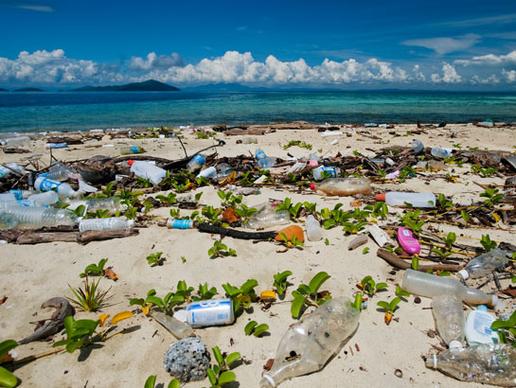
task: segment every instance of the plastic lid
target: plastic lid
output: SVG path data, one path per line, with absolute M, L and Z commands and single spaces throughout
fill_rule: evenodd
M 312 183 L 309 184 L 309 187 L 312 191 L 316 191 L 317 186 L 316 185 L 316 184 L 312 182 Z
M 130 167 L 134 164 L 134 160 L 128 160 L 127 163 L 129 166 Z
M 464 280 L 468 279 L 469 278 L 469 274 L 467 270 L 463 269 L 459 271 L 458 270 L 458 275 Z
M 453 340 L 448 344 L 449 348 L 451 351 L 455 351 L 463 349 L 463 346 L 461 342 L 457 340 Z
M 386 198 L 386 194 L 384 193 L 380 193 L 375 195 L 375 200 L 380 201 L 385 201 Z
M 174 312 L 173 317 L 182 322 L 187 322 L 187 319 L 188 315 L 186 310 L 182 309 Z
M 476 309 L 480 311 L 485 311 L 489 310 L 487 308 L 487 306 L 483 305 L 478 305 Z

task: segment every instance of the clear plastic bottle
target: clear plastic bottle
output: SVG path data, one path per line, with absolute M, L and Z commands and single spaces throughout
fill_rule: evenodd
M 68 198 L 77 197 L 80 193 L 75 191 L 68 183 L 59 182 L 40 175 L 37 178 L 34 184 L 35 189 L 42 192 L 51 191 L 56 191 L 61 196 Z
M 290 215 L 288 210 L 283 210 L 277 211 L 275 207 L 270 203 L 266 203 L 255 207 L 258 211 L 248 220 L 247 226 L 253 229 L 261 229 L 286 224 L 290 222 Z
M 431 208 L 435 207 L 436 202 L 436 198 L 434 194 L 429 192 L 412 193 L 408 192 L 386 192 L 388 193 L 378 194 L 374 197 L 378 201 L 385 201 L 388 205 L 393 206 L 406 206 L 407 203 L 416 208 Z
M 318 181 L 322 180 L 326 178 L 335 178 L 339 176 L 341 171 L 340 168 L 331 166 L 320 166 L 318 167 L 313 169 L 312 172 L 313 178 Z
M 66 225 L 74 226 L 77 222 L 77 217 L 70 211 L 63 209 L 46 208 L 36 207 L 18 207 L 15 208 L 0 210 L 0 214 L 9 214 L 4 217 L 9 218 L 15 222 L 16 226 L 36 228 Z
M 26 136 L 15 136 L 17 137 L 6 138 L 0 139 L 0 143 L 4 146 L 12 147 L 13 146 L 19 146 L 29 141 L 30 141 L 30 137 Z
M 311 187 L 313 190 L 317 190 L 329 196 L 349 196 L 357 194 L 369 194 L 372 190 L 370 182 L 368 178 L 362 178 L 349 177 L 345 178 L 330 178 L 325 180 L 319 185 L 312 184 Z
M 8 163 L 4 165 L 0 165 L 0 179 L 4 179 L 6 178 L 15 172 L 20 173 L 18 174 L 23 174 L 25 173 L 25 169 L 21 166 L 16 163 Z
M 165 314 L 159 311 L 152 311 L 151 316 L 159 323 L 164 327 L 173 335 L 178 339 L 182 339 L 193 335 L 194 333 L 192 327 L 185 323 L 171 316 Z
M 102 231 L 123 230 L 132 228 L 134 225 L 134 220 L 129 220 L 125 217 L 109 217 L 111 218 L 106 218 L 84 219 L 80 221 L 79 226 L 79 230 L 81 233 L 87 231 Z
M 510 345 L 506 344 L 499 345 L 480 345 L 457 350 L 452 349 L 428 356 L 426 360 L 426 367 L 432 369 L 437 369 L 461 381 L 482 383 L 507 387 L 512 387 L 516 386 L 516 349 Z
M 213 166 L 207 168 L 202 170 L 197 174 L 196 178 L 203 177 L 209 179 L 215 178 L 217 175 L 217 169 Z
M 462 302 L 453 295 L 439 295 L 432 298 L 432 310 L 437 329 L 442 339 L 449 345 L 450 349 L 459 349 L 463 347 L 464 339 L 464 328 L 465 322 Z
M 471 260 L 463 269 L 458 272 L 458 274 L 462 279 L 475 278 L 486 276 L 498 269 L 503 269 L 508 264 L 509 260 L 507 256 L 507 252 L 498 248 L 496 248 L 479 256 Z
M 322 229 L 318 220 L 317 221 L 313 215 L 309 215 L 306 220 L 305 227 L 306 232 L 308 240 L 311 241 L 318 241 L 322 239 Z
M 140 154 L 146 151 L 141 147 L 137 145 L 127 145 L 129 146 L 124 146 L 120 147 L 119 152 L 123 155 L 136 154 Z
M 419 140 L 418 139 L 414 139 L 411 144 L 411 148 L 414 153 L 415 154 L 417 155 L 424 151 L 424 144 Z
M 445 294 L 454 295 L 461 301 L 471 304 L 484 304 L 494 306 L 498 303 L 498 299 L 496 295 L 489 295 L 478 289 L 466 287 L 457 280 L 448 276 L 438 276 L 409 269 L 405 272 L 402 281 L 402 288 L 407 291 L 416 295 L 428 297 L 432 297 Z
M 112 197 L 108 198 L 96 198 L 88 199 L 84 201 L 87 207 L 88 211 L 94 212 L 98 210 L 104 209 L 108 209 L 113 212 L 122 210 L 127 207 L 121 204 L 121 199 L 118 197 Z
M 157 185 L 161 182 L 166 175 L 166 170 L 163 169 L 149 162 L 145 161 L 137 161 L 129 160 L 128 163 L 129 164 L 131 173 L 141 178 L 148 179 L 152 184 Z
M 257 149 L 255 153 L 255 157 L 258 165 L 261 169 L 268 169 L 274 166 L 275 162 L 275 160 L 267 155 L 263 150 L 259 149 Z
M 47 173 L 41 175 L 51 180 L 63 182 L 70 178 L 73 174 L 74 176 L 74 171 L 65 165 L 61 163 L 56 163 L 50 167 Z
M 281 340 L 277 349 L 274 363 L 271 370 L 264 373 L 260 384 L 261 388 L 277 387 L 281 383 L 287 379 L 319 371 L 340 348 L 345 341 L 357 330 L 360 312 L 352 306 L 351 300 L 344 298 L 336 298 L 319 307 L 311 314 L 305 316 L 302 320 L 291 325 Z
M 33 206 L 36 207 L 43 207 L 51 205 L 56 203 L 59 201 L 59 197 L 57 193 L 53 191 L 47 191 L 49 192 L 37 193 L 32 195 L 28 197 L 27 201 Z
M 431 151 L 431 155 L 439 159 L 444 159 L 450 157 L 452 154 L 453 150 L 450 148 L 436 147 L 432 147 Z
M 497 332 L 491 329 L 492 324 L 496 320 L 495 316 L 489 313 L 486 306 L 481 305 L 469 313 L 465 325 L 465 334 L 467 341 L 470 346 L 481 344 L 493 344 L 499 342 L 499 338 Z
M 206 158 L 205 156 L 201 154 L 197 154 L 189 161 L 187 165 L 187 169 L 192 172 L 194 172 L 199 170 L 204 166 L 206 162 Z

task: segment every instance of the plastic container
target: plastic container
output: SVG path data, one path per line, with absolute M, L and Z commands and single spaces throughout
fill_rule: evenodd
M 21 166 L 16 163 L 8 163 L 4 165 L 0 165 L 0 179 L 4 179 L 16 172 L 16 173 L 20 174 L 24 174 L 25 173 L 25 169 Z
M 149 180 L 153 185 L 158 185 L 163 179 L 166 175 L 166 170 L 163 169 L 149 162 L 143 161 L 137 161 L 129 160 L 128 163 L 129 164 L 131 173 L 141 178 Z
M 233 305 L 231 299 L 214 299 L 212 300 L 207 300 L 199 301 L 188 304 L 184 310 L 179 310 L 174 313 L 174 316 L 179 320 L 187 323 L 193 328 L 201 327 L 216 326 L 232 324 L 235 320 Z
M 277 387 L 281 382 L 294 377 L 316 372 L 323 368 L 330 358 L 341 349 L 343 343 L 357 330 L 360 312 L 352 306 L 351 300 L 345 298 L 336 298 L 319 307 L 311 314 L 305 316 L 302 320 L 291 325 L 281 340 L 277 349 L 274 363 L 271 370 L 264 373 L 259 386 L 263 388 Z
M 452 155 L 453 149 L 449 148 L 437 147 L 433 147 L 431 150 L 431 155 L 436 158 L 440 159 L 444 159 L 449 157 Z
M 47 192 L 39 193 L 29 196 L 27 200 L 32 206 L 37 207 L 43 207 L 55 204 L 59 201 L 59 197 L 57 193 L 53 191 L 49 191 Z
M 63 182 L 61 181 L 66 181 L 68 179 L 73 175 L 74 175 L 74 171 L 69 168 L 63 164 L 61 163 L 56 163 L 50 167 L 47 173 L 41 174 L 43 176 L 51 180 L 58 181 Z
M 417 239 L 413 235 L 412 231 L 404 227 L 400 227 L 397 231 L 397 238 L 399 243 L 401 247 L 406 253 L 410 255 L 414 255 L 419 254 L 421 250 L 421 246 Z
M 275 163 L 275 160 L 266 155 L 264 151 L 260 149 L 257 149 L 255 153 L 255 157 L 258 165 L 261 169 L 267 169 L 273 167 Z
M 425 148 L 423 143 L 419 140 L 418 139 L 414 139 L 411 144 L 411 148 L 414 153 L 415 154 L 417 155 L 424 151 Z
M 160 324 L 165 328 L 173 335 L 178 339 L 182 339 L 188 337 L 193 336 L 194 334 L 192 327 L 174 317 L 165 314 L 159 311 L 152 311 L 151 316 Z
M 146 151 L 141 147 L 137 145 L 131 145 L 129 146 L 124 146 L 119 149 L 120 154 L 124 155 L 133 154 L 140 154 Z
M 312 190 L 316 190 L 328 196 L 349 196 L 357 194 L 370 194 L 372 190 L 369 179 L 363 178 L 348 177 L 346 178 L 332 178 L 324 180 L 321 184 L 317 185 L 312 183 L 311 186 Z
M 35 190 L 43 192 L 52 191 L 56 191 L 59 195 L 67 198 L 76 197 L 80 194 L 74 190 L 69 184 L 57 181 L 52 180 L 44 176 L 39 175 L 34 184 Z
M 197 154 L 189 161 L 187 165 L 187 169 L 192 172 L 194 172 L 199 170 L 203 167 L 206 162 L 206 158 L 205 156 L 201 154 Z
M 322 229 L 318 220 L 317 221 L 313 215 L 309 215 L 306 220 L 305 224 L 305 228 L 308 240 L 311 241 L 320 241 L 322 238 Z
M 437 369 L 461 381 L 495 385 L 507 387 L 512 387 L 516 386 L 516 349 L 510 345 L 480 345 L 459 350 L 450 349 L 427 357 L 426 362 L 426 368 Z
M 437 330 L 445 343 L 449 345 L 450 349 L 459 349 L 463 347 L 464 339 L 464 328 L 465 322 L 462 302 L 453 295 L 439 295 L 432 298 L 432 310 Z
M 212 166 L 202 170 L 197 174 L 196 178 L 203 177 L 208 179 L 212 179 L 216 177 L 217 175 L 217 169 L 214 167 Z
M 6 220 L 17 227 L 36 228 L 66 225 L 74 226 L 77 222 L 77 217 L 70 211 L 63 209 L 28 207 L 18 207 L 14 208 L 0 210 L 0 216 L 4 221 Z
M 172 218 L 167 220 L 167 227 L 171 229 L 192 229 L 194 225 L 193 220 L 187 219 L 176 219 Z
M 415 208 L 431 208 L 435 207 L 436 202 L 436 198 L 434 194 L 429 192 L 412 193 L 408 192 L 388 192 L 386 193 L 378 194 L 374 197 L 378 201 L 385 201 L 388 205 L 393 206 L 405 206 L 408 204 Z
M 433 297 L 445 294 L 456 296 L 461 301 L 471 304 L 486 304 L 494 307 L 498 303 L 498 299 L 496 295 L 490 295 L 486 294 L 480 290 L 473 288 L 469 288 L 463 285 L 456 279 L 445 276 L 439 276 L 407 269 L 403 277 L 401 287 L 405 290 L 413 294 L 428 297 Z
M 470 312 L 466 320 L 465 329 L 465 334 L 469 345 L 472 346 L 480 344 L 491 344 L 499 342 L 498 334 L 493 330 L 491 328 L 492 323 L 496 320 L 495 316 L 487 312 L 487 307 L 483 305 L 477 307 L 477 309 Z
M 113 212 L 116 211 L 120 211 L 127 207 L 122 205 L 120 197 L 111 197 L 109 198 L 94 198 L 85 200 L 85 204 L 87 207 L 88 211 L 92 211 L 92 212 L 103 209 L 108 209 Z
M 134 225 L 134 220 L 129 220 L 125 217 L 111 217 L 109 218 L 104 218 L 84 219 L 80 221 L 79 226 L 79 230 L 81 233 L 87 231 L 102 231 L 123 230 L 132 228 Z
M 254 229 L 261 229 L 286 224 L 290 222 L 290 214 L 287 210 L 283 210 L 277 211 L 274 205 L 268 202 L 264 204 L 256 206 L 257 212 L 253 214 L 249 220 L 247 226 Z
M 216 177 L 219 178 L 224 178 L 228 176 L 234 171 L 232 167 L 228 164 L 226 163 L 222 163 L 217 165 L 217 169 L 218 173 Z
M 509 259 L 507 256 L 507 252 L 498 248 L 496 248 L 479 256 L 471 260 L 463 269 L 458 272 L 458 275 L 465 280 L 469 278 L 477 278 L 489 275 L 496 270 L 504 268 L 508 263 Z
M 320 166 L 318 167 L 313 169 L 312 172 L 313 178 L 318 181 L 322 180 L 326 178 L 335 178 L 339 176 L 341 171 L 340 168 L 336 167 L 328 166 Z

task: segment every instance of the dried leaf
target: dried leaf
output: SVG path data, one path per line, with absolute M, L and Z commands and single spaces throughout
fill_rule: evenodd
M 351 206 L 354 208 L 358 208 L 362 206 L 363 202 L 361 200 L 357 199 L 356 199 L 351 202 Z
M 112 267 L 108 267 L 107 269 L 104 269 L 104 276 L 107 278 L 111 280 L 116 281 L 118 280 L 118 276 L 112 269 Z
M 298 240 L 296 241 L 303 243 L 304 241 L 304 230 L 298 225 L 290 225 L 280 230 L 277 234 L 275 238 L 276 241 L 284 241 L 285 238 L 288 241 L 292 241 L 294 237 Z
M 131 311 L 123 311 L 121 312 L 116 314 L 111 320 L 111 324 L 114 325 L 118 323 L 119 322 L 132 317 L 134 316 L 134 313 Z
M 103 326 L 107 319 L 108 319 L 109 315 L 110 314 L 102 313 L 104 314 L 100 314 L 98 321 L 99 319 L 99 325 L 102 326 Z
M 6 296 L 4 296 L 0 298 L 0 305 L 4 304 L 7 300 L 9 298 Z
M 222 214 L 222 220 L 228 223 L 229 224 L 233 224 L 239 221 L 239 217 L 238 216 L 235 212 L 235 209 L 233 208 L 226 208 Z
M 148 316 L 150 312 L 151 306 L 152 308 L 151 304 L 147 304 L 141 308 L 142 312 L 145 315 L 143 316 Z
M 388 325 L 391 323 L 393 316 L 394 315 L 390 312 L 385 312 L 384 319 L 385 324 Z
M 263 367 L 264 370 L 269 371 L 271 370 L 274 363 L 274 359 L 268 359 Z

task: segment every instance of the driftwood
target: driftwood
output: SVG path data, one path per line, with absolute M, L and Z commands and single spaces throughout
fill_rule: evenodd
M 208 223 L 200 223 L 197 227 L 200 232 L 215 234 L 218 234 L 223 236 L 227 236 L 240 239 L 255 240 L 271 240 L 276 236 L 277 232 L 248 232 L 216 226 Z
M 34 230 L 15 230 L 0 231 L 0 239 L 3 239 L 11 243 L 23 245 L 32 245 L 41 243 L 56 242 L 76 242 L 82 244 L 86 244 L 93 241 L 98 241 L 117 238 L 122 238 L 132 236 L 138 234 L 138 229 L 132 229 L 113 231 L 88 231 L 81 233 L 77 231 L 56 231 Z
M 235 128 L 224 131 L 226 132 L 223 133 L 228 136 L 247 135 L 259 136 L 274 132 L 276 131 L 275 129 L 267 128 L 250 128 L 246 129 L 240 128 Z
M 18 147 L 3 147 L 2 149 L 5 154 L 24 153 L 31 153 L 31 151 L 30 150 Z
M 411 269 L 411 264 L 407 262 L 402 259 L 397 255 L 388 251 L 388 250 L 382 248 L 378 248 L 377 255 L 393 266 L 400 269 Z M 457 272 L 462 269 L 463 266 L 454 264 L 424 264 L 419 266 L 418 270 L 425 272 L 429 270 L 434 271 L 444 271 Z

